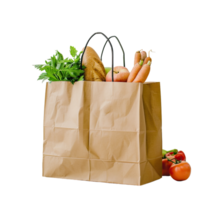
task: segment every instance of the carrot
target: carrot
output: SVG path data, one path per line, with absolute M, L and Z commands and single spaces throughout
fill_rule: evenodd
M 151 61 L 148 61 L 148 63 L 143 65 L 141 70 L 140 70 L 138 74 L 133 82 L 142 83 L 144 83 L 146 80 L 149 74 L 150 70 Z
M 144 63 L 142 64 L 147 64 L 149 60 L 150 61 L 153 62 L 153 57 L 148 55 L 144 60 Z
M 140 52 L 141 54 L 141 60 L 143 60 L 144 61 L 147 56 L 146 51 L 142 51 Z
M 134 64 L 135 65 L 137 63 L 139 63 L 141 59 L 141 55 L 140 51 L 138 51 L 135 53 Z
M 143 64 L 143 60 L 140 60 L 140 62 L 136 63 L 131 71 L 129 76 L 127 82 L 133 82 L 133 81 L 141 69 Z

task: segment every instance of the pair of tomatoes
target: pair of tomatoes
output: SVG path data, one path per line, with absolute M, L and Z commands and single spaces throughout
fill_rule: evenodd
M 170 175 L 174 180 L 181 181 L 185 180 L 189 178 L 191 172 L 191 168 L 189 164 L 189 163 L 186 162 L 186 158 L 185 154 L 181 151 L 180 151 L 175 155 L 172 154 L 174 153 L 170 153 L 166 154 L 166 159 L 163 159 L 162 162 L 162 175 L 164 176 L 168 176 Z
M 185 153 L 182 151 L 178 151 L 177 153 L 171 152 L 167 153 L 165 156 L 165 157 L 169 157 L 173 156 L 174 159 L 175 157 L 175 159 L 180 161 L 181 160 L 185 161 L 186 159 Z

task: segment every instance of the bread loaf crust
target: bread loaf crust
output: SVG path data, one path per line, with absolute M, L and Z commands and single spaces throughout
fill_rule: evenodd
M 86 50 L 84 54 L 82 65 L 83 65 L 87 68 L 85 68 L 85 73 L 84 75 L 85 81 L 105 81 L 106 79 L 106 74 L 104 66 L 98 55 L 93 48 L 92 48 L 88 46 L 87 48 L 86 46 Z

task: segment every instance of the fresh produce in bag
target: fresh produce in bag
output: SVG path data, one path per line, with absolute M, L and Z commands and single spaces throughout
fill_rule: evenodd
M 127 82 L 128 82 L 144 83 L 145 82 L 150 72 L 150 68 L 152 60 L 150 56 L 151 49 L 149 52 L 148 58 L 145 51 L 141 50 L 142 51 L 138 51 L 135 53 L 134 62 L 134 66 L 127 80 Z
M 127 82 L 127 80 L 129 76 L 129 74 L 130 74 L 128 69 L 122 66 L 117 66 L 115 67 L 114 68 L 114 72 L 113 70 L 114 78 L 114 82 Z M 107 82 L 111 82 L 112 80 L 112 70 L 110 70 L 106 76 L 106 80 Z
M 78 52 L 74 47 L 70 46 L 70 53 L 72 57 L 73 58 L 68 58 L 64 59 L 63 55 L 58 51 L 57 50 L 55 55 L 54 55 L 49 59 L 45 61 L 45 64 L 35 65 L 34 66 L 41 71 L 46 71 L 40 75 L 38 79 L 43 81 L 45 80 L 49 80 L 50 82 L 55 81 L 69 81 L 73 84 L 75 83 L 73 82 L 84 80 L 84 71 L 85 67 L 80 65 L 80 57 L 82 53 L 81 51 L 78 55 L 77 52 Z
M 93 48 L 92 48 L 88 46 L 87 47 L 84 54 L 83 59 L 83 64 L 86 68 L 85 69 L 85 73 L 84 73 L 86 82 L 87 81 L 105 81 L 106 79 L 106 74 L 104 66 L 98 55 Z

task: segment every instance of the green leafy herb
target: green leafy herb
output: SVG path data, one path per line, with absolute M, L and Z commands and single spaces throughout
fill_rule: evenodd
M 35 65 L 34 64 L 35 68 L 41 71 L 45 71 L 45 73 L 43 73 L 39 76 L 38 80 L 43 80 L 41 81 L 47 80 L 51 81 L 49 82 L 56 81 L 69 81 L 73 84 L 77 81 L 83 81 L 84 79 L 84 72 L 85 66 L 81 66 L 80 59 L 82 52 L 82 51 L 78 54 L 77 55 L 78 52 L 74 47 L 70 46 L 70 53 L 73 58 L 66 58 L 64 59 L 63 55 L 58 51 L 57 50 L 55 55 L 54 55 L 49 59 L 45 61 L 45 64 Z

